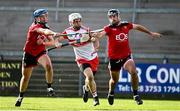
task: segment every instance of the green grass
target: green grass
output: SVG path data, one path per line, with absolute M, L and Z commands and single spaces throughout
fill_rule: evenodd
M 83 103 L 82 98 L 51 98 L 33 97 L 25 97 L 21 106 L 22 107 L 16 107 L 14 106 L 16 99 L 16 97 L 0 97 L 0 110 L 24 110 L 61 110 L 65 111 L 70 110 L 77 111 L 81 110 L 82 111 L 87 110 L 91 111 L 92 110 L 107 110 L 111 111 L 116 110 L 157 110 L 165 110 L 169 111 L 176 110 L 180 110 L 180 101 L 158 100 L 144 100 L 144 104 L 139 106 L 132 100 L 128 99 L 115 99 L 114 105 L 109 105 L 106 99 L 100 98 L 100 105 L 98 106 L 93 106 L 93 102 L 91 97 L 87 103 Z

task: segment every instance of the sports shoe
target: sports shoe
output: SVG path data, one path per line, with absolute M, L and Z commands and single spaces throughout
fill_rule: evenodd
M 108 94 L 107 99 L 108 97 L 108 101 L 110 105 L 113 105 L 114 101 L 114 95 L 110 94 Z
M 23 99 L 23 97 L 18 97 L 15 104 L 16 107 L 20 107 Z
M 86 91 L 85 86 L 84 84 L 83 86 L 83 101 L 86 103 L 88 100 L 88 91 Z
M 96 106 L 100 104 L 99 101 L 99 100 L 98 96 L 97 96 L 93 98 L 94 102 L 93 105 Z
M 143 104 L 143 102 L 140 97 L 139 95 L 135 95 L 134 98 L 135 102 L 136 100 L 137 105 L 139 105 Z
M 55 96 L 55 93 L 53 88 L 51 87 L 49 88 L 47 88 L 47 94 L 48 92 L 47 96 Z

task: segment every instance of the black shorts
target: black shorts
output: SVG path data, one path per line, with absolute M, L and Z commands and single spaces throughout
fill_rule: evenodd
M 131 55 L 127 56 L 126 58 L 120 59 L 110 59 L 109 62 L 109 66 L 108 66 L 111 71 L 119 71 L 124 64 L 127 60 L 131 59 Z
M 38 58 L 42 56 L 44 54 L 46 54 L 46 51 L 44 51 L 42 52 L 36 56 L 34 56 L 26 52 L 24 52 L 22 60 L 22 63 L 24 67 L 29 67 L 36 66 L 38 63 Z

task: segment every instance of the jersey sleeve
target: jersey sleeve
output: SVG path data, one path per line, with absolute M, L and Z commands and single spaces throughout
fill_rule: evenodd
M 68 39 L 68 37 L 67 36 L 63 36 L 64 39 Z M 62 34 L 67 34 L 67 32 L 65 31 L 63 31 Z
M 34 32 L 35 31 L 39 28 L 41 28 L 41 26 L 37 24 L 36 24 L 32 26 L 31 25 L 30 32 Z
M 104 26 L 104 28 L 103 28 L 107 35 L 109 32 L 109 27 L 108 26 Z
M 129 30 L 133 29 L 133 24 L 132 23 L 128 23 L 127 27 L 128 27 Z

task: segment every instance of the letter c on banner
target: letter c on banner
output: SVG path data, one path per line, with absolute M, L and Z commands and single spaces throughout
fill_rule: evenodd
M 152 65 L 148 67 L 146 71 L 146 79 L 151 83 L 156 83 L 158 81 L 155 79 L 151 78 L 151 72 L 152 70 L 156 70 L 157 68 L 157 66 L 153 65 Z

